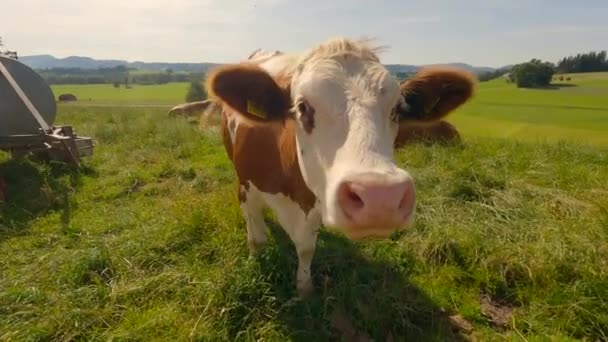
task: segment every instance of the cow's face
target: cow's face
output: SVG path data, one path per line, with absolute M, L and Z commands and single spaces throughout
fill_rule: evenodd
M 313 59 L 301 65 L 294 75 L 291 84 L 291 97 L 294 106 L 292 112 L 297 123 L 298 158 L 304 179 L 319 200 L 324 224 L 329 227 L 340 227 L 350 237 L 377 236 L 386 236 L 396 228 L 405 226 L 413 220 L 415 209 L 415 196 L 413 178 L 404 170 L 398 167 L 393 160 L 393 144 L 399 126 L 395 109 L 400 98 L 399 84 L 377 60 L 362 58 L 353 54 L 345 54 L 329 58 Z
M 297 156 L 304 180 L 318 200 L 324 224 L 329 228 L 338 228 L 351 238 L 361 238 L 370 236 L 385 237 L 413 222 L 415 210 L 415 194 L 414 183 L 409 173 L 396 165 L 393 158 L 394 142 L 399 125 L 411 122 L 431 122 L 441 118 L 471 96 L 472 83 L 469 75 L 450 70 L 431 70 L 422 72 L 411 80 L 400 86 L 372 53 L 344 53 L 318 58 L 313 57 L 303 58 L 291 76 L 291 82 L 282 86 L 259 66 L 248 64 L 224 67 L 213 73 L 209 79 L 208 89 L 244 117 L 260 124 L 270 121 L 295 120 L 296 126 Z

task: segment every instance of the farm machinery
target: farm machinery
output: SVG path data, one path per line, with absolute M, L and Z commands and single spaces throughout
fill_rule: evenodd
M 80 165 L 81 157 L 91 155 L 93 151 L 93 143 L 91 138 L 78 136 L 71 126 L 54 126 L 57 108 L 54 95 L 50 87 L 39 74 L 18 60 L 15 55 L 0 54 L 0 150 L 8 151 L 13 159 L 31 153 L 45 160 L 57 160 L 78 166 Z

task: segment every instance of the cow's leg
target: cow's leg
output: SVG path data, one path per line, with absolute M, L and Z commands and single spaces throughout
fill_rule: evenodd
M 299 296 L 303 298 L 307 297 L 312 293 L 314 288 L 311 276 L 311 264 L 315 252 L 317 239 L 317 230 L 321 221 L 316 214 L 312 213 L 308 215 L 302 211 L 298 205 L 290 201 L 289 205 L 284 205 L 282 209 L 277 212 L 277 217 L 281 225 L 290 237 L 295 246 L 298 258 L 297 279 L 297 288 Z
M 283 229 L 287 233 L 294 244 L 298 257 L 297 280 L 297 288 L 299 296 L 304 298 L 311 294 L 313 290 L 313 285 L 311 275 L 311 263 L 316 249 L 317 231 L 321 223 L 321 218 L 316 208 L 306 212 L 295 202 L 281 194 L 267 194 L 263 193 L 262 195 L 265 201 L 275 212 L 278 220 Z
M 296 227 L 295 231 L 290 234 L 290 236 L 295 246 L 298 257 L 297 282 L 297 288 L 298 292 L 301 297 L 307 297 L 312 293 L 314 288 L 311 276 L 311 264 L 315 252 L 317 240 L 317 231 L 318 225 L 316 221 L 307 220 L 303 224 Z
M 247 233 L 248 237 L 247 239 L 250 256 L 254 256 L 263 246 L 267 240 L 267 226 L 265 223 L 263 214 L 264 204 L 262 197 L 258 191 L 247 186 L 241 185 L 239 191 L 240 206 L 246 222 Z

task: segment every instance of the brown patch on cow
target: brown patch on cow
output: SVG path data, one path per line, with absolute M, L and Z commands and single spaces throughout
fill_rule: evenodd
M 489 318 L 493 325 L 504 328 L 509 326 L 509 324 L 513 315 L 513 308 L 509 306 L 499 304 L 486 295 L 482 295 L 480 299 L 480 307 L 482 314 Z
M 290 120 L 261 124 L 250 124 L 246 122 L 239 122 L 234 145 L 230 138 L 227 125 L 228 116 L 233 114 L 225 111 L 222 122 L 222 132 L 224 144 L 227 152 L 235 167 L 237 175 L 241 184 L 249 182 L 262 192 L 273 194 L 283 194 L 298 204 L 306 214 L 315 206 L 316 197 L 305 184 L 297 159 L 295 135 L 295 120 Z
M 446 121 L 441 121 L 427 125 L 418 125 L 407 123 L 400 124 L 398 134 L 395 140 L 395 148 L 399 148 L 411 143 L 417 142 L 434 143 L 446 144 L 451 143 L 457 143 L 461 141 L 461 137 L 457 129 L 453 125 Z
M 251 63 L 245 63 L 241 64 L 225 66 L 217 68 L 211 72 L 207 80 L 206 87 L 210 95 L 214 98 L 219 98 L 224 104 L 240 113 L 249 120 L 258 121 L 265 121 L 282 120 L 288 115 L 291 104 L 291 99 L 288 92 L 283 88 L 280 87 L 276 80 L 258 65 Z M 258 109 L 256 113 L 250 112 L 252 106 Z M 260 113 L 263 117 L 259 117 Z
M 397 108 L 398 113 L 401 120 L 431 122 L 436 121 L 444 117 L 470 99 L 474 93 L 475 76 L 467 71 L 446 67 L 430 67 L 421 69 L 413 78 L 404 81 L 401 85 L 401 92 L 405 101 L 404 105 Z
M 208 79 L 207 88 L 223 104 L 222 121 L 222 132 L 224 144 L 228 155 L 232 161 L 241 184 L 249 182 L 262 192 L 273 194 L 283 194 L 298 204 L 306 214 L 315 206 L 316 198 L 305 183 L 298 162 L 295 134 L 295 122 L 290 115 L 291 101 L 288 90 L 291 77 L 287 73 L 272 77 L 265 71 L 253 63 L 245 63 L 239 65 L 220 68 L 212 73 Z M 247 101 L 253 101 L 266 115 L 265 119 L 256 118 L 248 112 Z M 228 124 L 229 118 L 239 118 L 234 144 L 231 139 Z

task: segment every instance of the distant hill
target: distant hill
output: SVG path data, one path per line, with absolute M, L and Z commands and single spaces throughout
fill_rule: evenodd
M 448 65 L 464 69 L 477 74 L 487 72 L 491 72 L 497 70 L 497 68 L 489 67 L 477 66 L 473 66 L 469 64 L 463 63 L 450 63 L 446 65 Z M 441 64 L 433 64 L 436 65 L 443 65 Z M 428 65 L 426 66 L 430 66 L 432 65 Z
M 99 60 L 88 57 L 74 56 L 63 58 L 57 58 L 51 55 L 34 55 L 20 57 L 20 61 L 34 69 L 73 68 L 88 69 L 111 68 L 118 66 L 124 66 L 141 70 L 160 71 L 171 69 L 175 71 L 204 72 L 213 67 L 219 65 L 215 63 L 174 63 L 152 62 L 130 62 L 123 60 Z M 422 66 L 399 64 L 387 64 L 386 66 L 389 71 L 393 73 L 411 73 L 416 71 Z M 496 68 L 486 67 L 478 67 L 463 63 L 450 63 L 445 65 L 454 66 L 468 70 L 477 74 L 496 70 Z
M 188 71 L 195 72 L 206 71 L 210 68 L 219 65 L 214 63 L 150 63 L 137 61 L 135 62 L 130 62 L 123 60 L 99 60 L 88 57 L 74 56 L 63 58 L 57 58 L 51 55 L 33 55 L 31 56 L 22 56 L 18 59 L 23 63 L 34 69 L 72 68 L 87 69 L 93 70 L 103 68 L 111 68 L 119 66 L 123 66 L 142 70 L 159 71 L 170 69 L 174 71 Z

